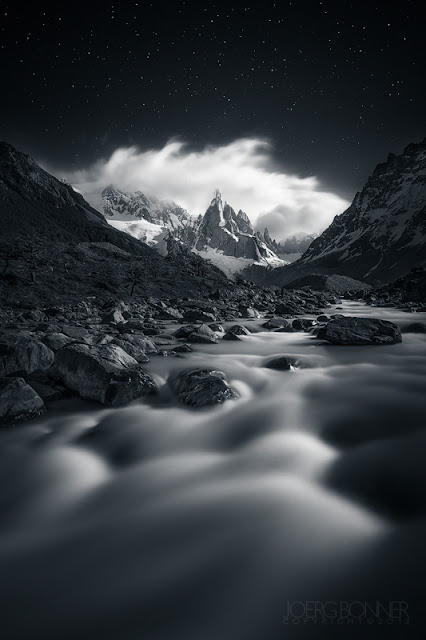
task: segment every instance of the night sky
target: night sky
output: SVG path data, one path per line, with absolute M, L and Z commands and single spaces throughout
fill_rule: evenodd
M 213 3 L 200 2 L 74 2 L 50 4 L 36 1 L 32 6 L 18 2 L 1 4 L 1 49 L 2 97 L 0 103 L 0 137 L 37 157 L 66 168 L 79 168 L 108 155 L 120 145 L 139 145 L 142 149 L 162 146 L 171 136 L 183 139 L 195 148 L 226 143 L 244 135 L 271 139 L 277 162 L 285 169 L 304 176 L 315 175 L 341 196 L 351 198 L 378 162 L 385 159 L 389 151 L 400 152 L 405 144 L 425 137 L 426 94 L 423 87 L 424 23 L 421 14 L 421 2 L 404 1 L 368 2 L 296 2 Z

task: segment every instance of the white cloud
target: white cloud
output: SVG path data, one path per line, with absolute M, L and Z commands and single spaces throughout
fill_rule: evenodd
M 171 140 L 161 149 L 140 150 L 136 147 L 119 148 L 106 160 L 100 160 L 90 167 L 79 171 L 60 173 L 68 180 L 95 206 L 99 203 L 99 194 L 106 185 L 111 183 L 121 190 L 132 191 L 139 190 L 163 199 L 172 199 L 193 214 L 203 213 L 212 198 L 214 189 L 218 187 L 224 197 L 237 211 L 241 207 L 258 226 L 267 224 L 273 236 L 280 238 L 300 231 L 319 233 L 330 223 L 335 215 L 341 212 L 350 204 L 335 194 L 321 190 L 318 180 L 314 177 L 303 178 L 283 172 L 272 159 L 272 147 L 267 141 L 254 138 L 243 138 L 221 146 L 207 146 L 199 151 L 190 150 L 182 141 Z

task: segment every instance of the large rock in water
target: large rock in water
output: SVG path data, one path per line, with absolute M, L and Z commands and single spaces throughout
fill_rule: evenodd
M 169 383 L 179 400 L 183 403 L 190 406 L 199 408 L 223 403 L 225 400 L 238 398 L 237 393 L 227 384 L 225 374 L 219 371 L 208 369 L 195 369 L 181 372 L 174 377 L 170 378 Z
M 331 343 L 341 345 L 369 345 L 392 344 L 402 342 L 401 332 L 398 326 L 392 322 L 378 319 L 351 317 L 338 317 L 330 321 L 318 336 L 326 340 Z
M 0 425 L 6 425 L 11 424 L 20 420 L 32 418 L 42 414 L 45 410 L 44 402 L 32 387 L 26 383 L 24 379 L 19 377 L 0 377 Z
M 6 376 L 18 372 L 23 372 L 29 374 L 37 370 L 46 370 L 51 366 L 54 360 L 54 354 L 51 349 L 36 338 L 27 335 L 19 334 L 11 334 L 2 337 L 0 343 L 0 376 Z
M 157 389 L 153 378 L 139 367 L 138 362 L 117 345 L 95 345 L 76 344 L 65 347 L 57 352 L 55 360 L 55 373 L 68 388 L 78 392 L 80 396 L 106 404 L 114 407 L 123 405 L 141 396 L 155 393 Z

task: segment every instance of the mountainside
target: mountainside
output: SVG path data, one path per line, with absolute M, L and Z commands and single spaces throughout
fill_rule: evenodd
M 163 201 L 151 196 L 149 197 L 139 191 L 132 194 L 122 192 L 111 185 L 102 190 L 103 211 L 109 223 L 116 228 L 133 236 L 153 247 L 166 256 L 168 252 L 169 239 L 173 239 L 214 264 L 230 277 L 255 263 L 260 267 L 271 267 L 282 266 L 287 263 L 277 256 L 273 247 L 278 244 L 270 238 L 268 230 L 263 234 L 255 232 L 248 216 L 240 209 L 237 214 L 228 203 L 223 204 L 221 196 L 217 191 L 210 205 L 203 216 L 192 217 L 181 207 L 173 202 Z
M 308 273 L 336 273 L 371 282 L 391 282 L 416 266 L 425 265 L 426 258 L 426 139 L 420 143 L 408 145 L 400 156 L 389 154 L 387 161 L 377 166 L 361 192 L 357 193 L 350 207 L 343 213 L 335 218 L 331 225 L 312 243 L 302 257 L 290 267 L 278 270 L 270 275 L 269 282 L 282 285 Z
M 104 214 L 110 224 L 116 228 L 127 233 L 164 253 L 166 252 L 165 238 L 171 233 L 177 238 L 184 228 L 192 225 L 192 219 L 187 211 L 172 201 L 160 200 L 154 196 L 149 196 L 139 191 L 132 193 L 127 193 L 116 189 L 113 185 L 109 185 L 102 192 L 101 206 Z
M 57 179 L 45 171 L 30 157 L 6 143 L 0 143 L 0 301 L 2 305 L 28 306 L 89 298 L 100 300 L 110 297 L 122 298 L 133 294 L 134 289 L 138 295 L 199 295 L 228 285 L 225 276 L 211 265 L 202 262 L 199 257 L 184 249 L 166 258 L 142 242 L 110 226 L 102 215 L 68 184 Z

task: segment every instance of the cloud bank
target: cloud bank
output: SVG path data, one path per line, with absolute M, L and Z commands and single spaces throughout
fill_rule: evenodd
M 99 195 L 103 188 L 110 183 L 124 191 L 141 191 L 160 198 L 173 200 L 193 214 L 203 213 L 209 204 L 216 187 L 221 190 L 223 198 L 237 210 L 241 209 L 246 212 L 259 229 L 268 226 L 272 236 L 278 239 L 300 232 L 319 233 L 329 225 L 335 215 L 343 212 L 349 203 L 334 193 L 323 191 L 316 177 L 303 178 L 285 173 L 277 167 L 272 157 L 272 148 L 269 142 L 255 138 L 243 138 L 221 146 L 208 146 L 198 151 L 190 150 L 183 141 L 170 140 L 162 149 L 141 150 L 136 147 L 119 148 L 106 160 L 100 160 L 88 168 L 72 172 L 60 172 L 60 176 L 64 177 L 80 190 L 92 205 L 99 207 Z

